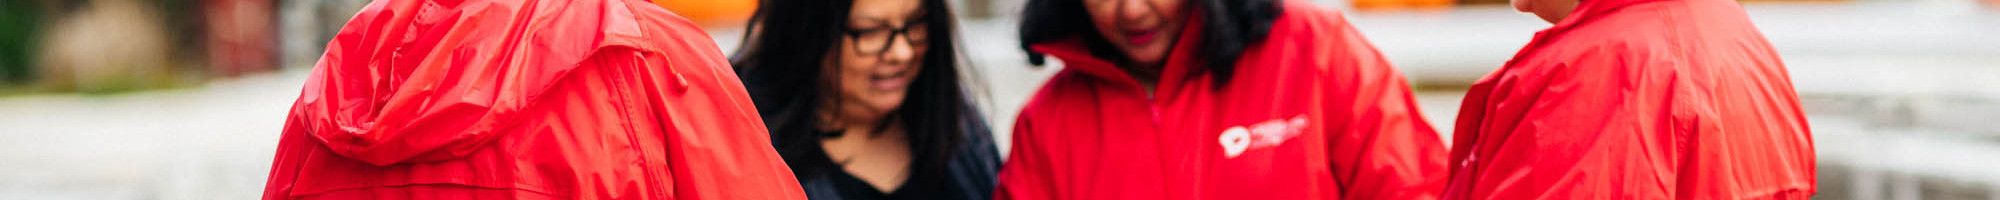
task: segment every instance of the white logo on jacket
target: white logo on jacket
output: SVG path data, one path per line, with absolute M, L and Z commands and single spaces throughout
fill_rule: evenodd
M 1247 126 L 1236 126 L 1225 129 L 1219 138 L 1219 142 L 1228 158 L 1233 158 L 1252 148 L 1267 148 L 1279 145 L 1290 139 L 1298 136 L 1304 131 L 1308 122 L 1303 114 L 1286 119 L 1273 119 Z

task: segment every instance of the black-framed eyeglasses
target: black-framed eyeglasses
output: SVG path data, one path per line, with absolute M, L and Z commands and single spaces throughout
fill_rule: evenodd
M 924 23 L 911 23 L 899 28 L 877 28 L 848 30 L 846 34 L 853 43 L 853 50 L 864 55 L 877 55 L 886 52 L 893 44 L 892 42 L 898 37 L 904 37 L 906 43 L 914 47 L 927 45 L 928 33 L 928 25 Z

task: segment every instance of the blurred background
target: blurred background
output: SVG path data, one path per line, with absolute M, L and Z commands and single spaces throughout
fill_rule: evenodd
M 259 195 L 286 111 L 299 92 L 305 75 L 332 34 L 367 0 L 0 0 L 0 199 L 253 199 Z M 1821 199 L 2000 199 L 2000 0 L 1742 0 L 1752 18 L 1783 55 L 1810 118 L 1819 157 Z M 1414 82 L 1426 118 L 1448 132 L 1465 87 L 1509 58 L 1537 31 L 1550 25 L 1531 16 L 1514 12 L 1501 0 L 1313 0 L 1344 12 Z M 1027 67 L 1013 34 L 1022 0 L 956 0 L 967 58 L 981 72 L 988 109 L 1004 149 L 1014 113 L 1033 90 L 1061 66 Z M 743 21 L 756 6 L 754 0 L 655 0 L 660 4 L 702 23 L 725 51 L 733 50 L 741 38 Z

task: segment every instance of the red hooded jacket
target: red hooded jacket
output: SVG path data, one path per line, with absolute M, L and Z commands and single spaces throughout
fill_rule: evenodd
M 1806 199 L 1815 192 L 1815 158 L 1810 132 L 1787 73 L 1776 52 L 1752 25 L 1741 6 L 1730 0 L 1586 0 L 1569 17 L 1540 33 L 1508 64 L 1475 84 L 1466 98 L 1459 117 L 1452 156 L 1454 167 L 1446 195 L 1450 199 Z
M 384 0 L 371 3 L 341 30 L 311 74 L 284 127 L 263 199 L 803 199 L 798 184 L 773 149 L 747 94 L 710 38 L 688 21 L 652 4 L 636 0 L 518 1 L 457 0 Z
M 1187 24 L 1167 60 L 1153 99 L 1135 79 L 1106 60 L 1090 55 L 1080 40 L 1035 44 L 1031 48 L 1062 60 L 1066 65 L 1030 101 L 1017 119 L 1010 159 L 1003 165 L 996 197 L 1007 199 L 1434 199 L 1443 186 L 1446 154 L 1438 133 L 1421 117 L 1405 79 L 1337 12 L 1301 1 L 1286 1 L 1267 38 L 1243 53 L 1231 82 L 1218 89 L 1209 75 L 1193 73 L 1198 66 L 1191 43 L 1198 40 L 1200 22 Z

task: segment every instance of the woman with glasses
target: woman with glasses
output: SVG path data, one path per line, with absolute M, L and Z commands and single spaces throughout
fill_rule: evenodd
M 734 61 L 770 131 L 776 148 L 794 171 L 810 199 L 989 199 L 998 160 L 988 128 L 967 93 L 952 34 L 952 14 L 944 0 L 765 0 L 753 18 L 743 46 Z
M 1441 188 L 1445 171 L 1445 150 L 1437 133 L 1420 115 L 1405 79 L 1337 12 L 1300 0 L 1029 0 L 1021 27 L 1022 42 L 1037 63 L 1044 54 L 1064 62 L 1063 70 L 1050 79 L 1022 111 L 1016 125 L 1010 158 L 1000 174 L 999 199 L 1434 199 Z

